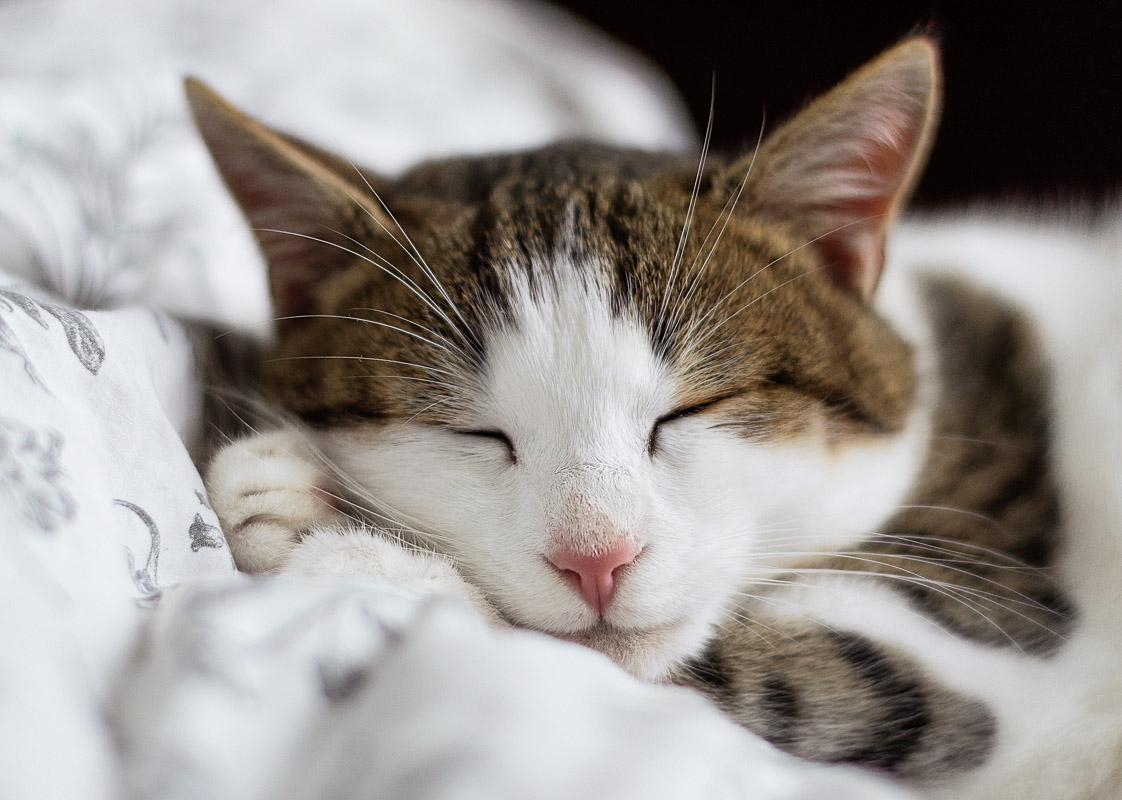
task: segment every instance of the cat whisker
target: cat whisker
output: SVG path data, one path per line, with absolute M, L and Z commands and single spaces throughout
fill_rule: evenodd
M 783 288 L 809 275 L 819 273 L 825 270 L 826 266 L 822 266 L 805 271 L 781 283 L 745 304 L 732 313 L 728 315 L 709 330 L 708 335 L 710 336 L 714 335 L 726 324 L 741 313 L 771 295 Z
M 441 544 L 454 545 L 454 541 L 450 538 L 425 529 L 423 525 L 409 525 L 410 517 L 375 497 L 334 462 L 312 441 L 306 438 L 305 443 L 309 451 L 325 468 L 332 479 L 348 492 L 347 496 L 340 498 L 349 506 L 393 528 L 401 528 L 421 541 L 428 540 Z M 280 411 L 261 400 L 236 391 L 210 386 L 212 393 L 227 396 L 220 398 L 240 424 L 253 433 L 261 432 L 230 405 L 230 399 L 234 399 L 251 408 L 275 426 L 301 428 L 299 421 L 291 415 Z
M 1024 651 L 1019 642 L 991 617 L 979 608 L 977 604 L 955 594 L 954 587 L 950 589 L 939 585 L 940 582 L 919 580 L 901 575 L 886 575 L 874 572 L 866 573 L 844 570 L 791 570 L 795 574 L 814 572 L 847 575 L 860 575 L 875 576 L 904 583 L 914 583 L 922 585 L 960 605 L 992 627 L 1016 649 L 1023 654 Z M 787 586 L 802 588 L 824 588 L 822 584 L 787 581 Z M 1052 635 L 1058 634 L 1035 620 L 1029 620 Z M 991 603 L 997 607 L 1002 608 L 999 603 Z M 938 627 L 937 620 L 930 621 Z
M 753 171 L 764 136 L 766 125 L 766 113 L 762 118 L 757 140 L 747 169 L 735 192 L 731 196 L 731 206 L 726 202 L 727 213 L 717 236 L 700 267 L 694 270 L 694 276 L 685 294 L 681 299 L 676 310 L 675 321 L 700 284 L 700 280 L 717 250 L 727 227 L 733 216 L 745 188 Z M 699 248 L 691 266 L 695 266 L 708 240 L 708 235 Z M 714 227 L 720 219 L 719 215 L 714 222 Z
M 947 584 L 957 586 L 962 590 L 1032 608 L 1056 615 L 1056 612 L 1037 600 L 999 582 L 974 572 L 949 566 L 945 560 L 884 553 L 871 554 L 865 551 L 833 551 L 826 553 L 812 553 L 789 552 L 768 554 L 795 558 L 811 556 L 852 560 L 898 570 L 902 573 L 927 580 L 934 580 L 918 573 L 877 559 L 887 558 L 933 565 L 998 587 L 1007 593 L 1004 595 L 958 584 Z M 873 554 L 878 558 L 870 558 Z
M 438 406 L 449 402 L 449 398 L 440 398 L 435 401 L 427 405 L 402 422 L 402 427 L 407 426 L 413 422 L 416 418 Z
M 943 563 L 967 565 L 989 569 L 1030 574 L 1042 572 L 1041 568 L 1025 564 L 1007 556 L 1003 563 L 968 557 L 968 553 L 953 549 L 915 541 L 903 536 L 893 536 L 885 535 L 881 540 L 887 543 L 904 544 L 916 550 L 942 554 L 953 558 L 941 558 L 933 556 L 911 555 L 884 552 L 876 550 L 842 551 L 896 558 L 917 558 L 933 564 Z M 756 552 L 760 556 L 780 556 L 789 554 L 768 549 L 766 546 L 790 542 L 815 541 L 811 534 L 801 534 L 753 539 L 753 544 L 761 548 Z M 743 533 L 714 538 L 714 542 L 738 541 L 743 538 Z M 830 556 L 834 551 L 821 551 L 813 550 L 799 555 L 808 557 L 815 556 Z
M 712 307 L 692 324 L 687 332 L 687 338 L 692 338 L 694 332 L 707 322 L 710 317 L 715 313 L 734 295 L 759 275 L 794 254 L 824 239 L 850 227 L 862 224 L 883 215 L 871 215 L 867 217 L 846 223 L 806 241 L 769 262 L 755 271 L 716 301 Z M 769 291 L 727 317 L 726 321 L 771 292 Z M 821 270 L 825 267 L 821 267 L 816 270 L 810 270 L 801 274 L 797 277 Z M 706 336 L 712 336 L 716 328 L 707 331 Z
M 1008 599 L 992 593 L 926 577 L 896 566 L 904 574 L 888 573 L 875 571 L 828 568 L 776 568 L 762 568 L 779 574 L 855 576 L 879 578 L 922 586 L 960 604 L 980 617 L 1023 652 L 1018 642 L 1003 628 L 979 608 L 978 604 L 984 602 L 1015 616 L 1061 640 L 1066 640 L 1065 636 L 1051 627 L 1003 602 Z M 1037 603 L 1029 598 L 1030 602 L 1020 605 L 1030 605 L 1050 611 L 1047 607 Z M 983 599 L 971 601 L 959 595 Z
M 462 332 L 458 330 L 456 325 L 443 310 L 438 308 L 435 300 L 415 281 L 410 277 L 399 267 L 384 256 L 374 250 L 367 244 L 334 228 L 328 228 L 331 232 L 344 238 L 360 247 L 381 263 L 385 269 L 393 270 L 393 274 L 401 281 L 405 282 L 421 295 L 429 300 L 428 304 L 449 326 L 453 330 L 463 336 Z
M 410 515 L 406 515 L 373 495 L 341 468 L 320 449 L 312 445 L 312 451 L 335 480 L 347 491 L 347 496 L 340 498 L 349 505 L 378 520 L 394 528 L 399 528 L 419 540 L 426 540 L 446 544 L 455 544 L 454 540 L 450 538 L 425 529 L 424 526 L 417 526 L 409 524 Z
M 443 381 L 415 376 L 400 374 L 376 373 L 362 373 L 349 375 L 337 376 L 337 380 L 354 380 L 358 379 L 369 380 L 398 380 L 414 382 L 443 388 L 454 394 L 463 395 L 464 391 L 461 386 Z
M 874 532 L 870 535 L 877 539 L 899 542 L 925 548 L 939 550 L 952 554 L 959 552 L 951 547 L 938 547 L 927 542 L 935 542 L 982 553 L 1002 560 L 1005 564 L 999 564 L 995 562 L 984 562 L 996 567 L 1003 566 L 1028 572 L 1041 572 L 1043 568 L 1005 552 L 974 543 L 951 538 L 932 535 L 918 534 L 895 534 L 880 532 Z
M 709 114 L 698 166 L 695 177 L 693 187 L 687 207 L 686 216 L 675 253 L 672 259 L 660 307 L 658 318 L 661 320 L 665 319 L 668 301 L 672 291 L 680 263 L 683 258 L 698 200 L 700 187 L 711 139 L 715 113 L 715 90 L 716 78 L 714 73 L 711 90 L 711 100 Z
M 793 613 L 796 618 L 807 621 L 838 634 L 838 630 L 827 623 L 812 617 L 801 604 L 796 601 L 773 594 L 756 594 L 745 591 L 743 588 L 732 593 L 733 597 L 745 598 L 757 602 L 761 602 L 774 607 L 784 607 Z M 800 584 L 788 581 L 762 579 L 758 581 L 748 580 L 744 586 L 751 587 L 757 584 L 766 588 L 772 588 L 776 586 L 803 586 Z M 794 640 L 794 637 L 787 633 L 776 630 L 789 640 Z M 740 613 L 745 614 L 745 610 L 741 609 Z M 821 588 L 834 588 L 824 586 Z M 757 619 L 749 614 L 752 619 Z
M 945 512 L 966 515 L 996 525 L 1001 525 L 998 520 L 968 508 L 935 504 L 898 504 L 889 507 L 887 511 L 911 510 L 916 509 Z M 795 523 L 803 523 L 829 517 L 846 517 L 849 512 L 841 511 L 839 512 L 819 512 L 802 516 L 789 516 L 768 525 Z
M 728 611 L 725 616 L 725 620 L 735 622 L 740 628 L 751 634 L 761 641 L 771 650 L 775 650 L 775 643 L 758 629 L 762 627 L 778 633 L 775 629 L 762 623 L 755 619 L 734 611 Z M 791 637 L 785 635 L 789 640 Z
M 795 637 L 779 628 L 767 624 L 758 618 L 746 613 L 739 609 L 731 609 L 726 612 L 727 617 L 735 620 L 743 625 L 761 627 L 789 641 L 795 641 Z M 738 591 L 733 596 L 751 599 L 755 601 L 774 606 L 785 604 L 782 599 L 753 594 L 748 592 Z M 785 605 L 794 605 L 788 601 Z
M 674 666 L 678 677 L 676 682 L 688 684 L 692 683 L 695 687 L 708 685 L 712 679 L 712 675 L 707 675 L 695 664 L 688 661 L 683 661 Z
M 928 440 L 937 440 L 960 443 L 992 445 L 990 446 L 1015 449 L 1023 451 L 1030 451 L 1030 447 L 1019 442 L 1010 440 L 1005 441 L 985 439 L 975 437 L 937 434 L 931 434 Z
M 402 284 L 436 314 L 445 320 L 453 329 L 458 330 L 444 311 L 437 306 L 434 301 L 411 280 L 403 279 L 396 267 L 391 270 L 366 255 L 334 242 L 307 234 L 292 231 L 270 228 L 255 228 L 260 232 L 266 232 L 292 236 L 313 241 L 333 247 L 356 257 L 376 267 Z
M 1001 570 L 1030 574 L 1040 572 L 1039 568 L 997 563 L 971 558 L 944 558 L 912 554 L 862 550 L 854 551 L 784 551 L 762 550 L 752 556 L 758 561 L 765 558 L 812 559 L 811 563 L 833 557 L 860 560 L 913 574 L 903 568 L 877 560 L 884 559 L 927 565 L 959 574 L 971 579 L 995 586 L 1006 594 L 961 586 L 962 589 L 981 593 L 994 598 L 1002 598 L 1021 606 L 1030 607 L 1059 617 L 1059 613 L 1032 597 L 1022 593 L 969 567 L 991 570 Z M 772 544 L 795 540 L 805 540 L 805 536 L 777 537 L 765 541 Z M 966 555 L 941 548 L 932 548 L 938 552 L 946 552 L 956 556 Z M 775 570 L 787 568 L 782 565 L 774 565 Z M 722 540 L 718 539 L 713 542 L 719 545 Z M 930 546 L 916 545 L 921 548 Z
M 460 333 L 462 338 L 466 338 L 464 331 L 472 334 L 472 329 L 442 283 L 428 264 L 411 238 L 388 206 L 367 178 L 352 162 L 351 167 L 357 172 L 368 190 L 381 206 L 412 249 L 413 255 L 396 239 L 374 215 L 370 214 L 371 218 L 391 237 L 414 262 L 430 280 L 456 315 L 464 327 Z M 479 344 L 477 340 L 473 343 L 478 348 Z
M 271 363 L 308 360 L 352 360 L 366 362 L 374 362 L 396 364 L 415 368 L 429 372 L 448 375 L 458 374 L 446 369 L 400 360 L 367 356 L 317 355 L 313 356 L 290 356 L 267 359 L 262 363 Z
M 936 504 L 902 504 L 894 507 L 899 510 L 915 510 L 938 511 L 958 514 L 982 521 L 987 523 L 1004 533 L 1009 533 L 1008 529 L 998 520 L 992 517 L 973 510 Z
M 864 534 L 864 538 L 889 539 L 907 542 L 912 540 L 930 542 L 938 542 L 959 548 L 981 552 L 1012 565 L 1034 570 L 1039 568 L 1009 553 L 963 539 L 916 533 L 898 534 L 881 531 L 871 531 Z M 934 504 L 901 504 L 891 507 L 895 510 L 919 510 L 961 515 L 987 523 L 1003 533 L 1010 534 L 1009 530 L 998 520 L 970 509 Z M 835 516 L 843 517 L 843 513 L 833 514 L 819 514 L 800 517 L 790 517 L 762 526 L 759 530 L 766 532 L 780 529 L 784 526 L 795 527 L 809 521 L 816 521 L 824 517 Z M 803 535 L 808 538 L 813 538 L 818 534 L 807 531 Z
M 357 312 L 361 311 L 380 314 L 390 317 L 411 325 L 425 332 L 438 339 L 446 345 L 462 354 L 466 355 L 458 346 L 441 333 L 414 320 L 408 318 L 379 308 L 363 307 L 356 307 L 348 310 L 351 312 Z
M 937 548 L 933 545 L 917 543 L 923 541 L 935 541 L 965 549 L 981 552 L 1000 559 L 1010 566 L 1016 566 L 1031 570 L 1041 569 L 1004 552 L 965 540 L 920 534 L 904 533 L 897 534 L 879 531 L 869 531 L 860 538 L 860 543 L 867 544 L 875 540 L 901 542 L 932 549 L 940 549 L 944 552 L 958 556 L 967 556 L 962 551 L 948 548 Z M 811 541 L 817 540 L 821 532 L 801 530 L 797 533 L 789 533 L 783 536 L 769 536 L 757 537 L 754 532 L 740 532 L 729 535 L 736 538 L 751 535 L 755 544 L 760 545 L 772 543 L 776 541 L 805 539 Z M 762 533 L 795 531 L 802 528 L 805 520 L 792 520 L 760 527 L 757 531 Z M 817 518 L 811 517 L 805 519 L 814 520 Z
M 394 525 L 398 524 L 394 520 L 379 513 L 373 509 L 365 507 L 351 499 L 337 494 L 324 487 L 317 487 L 317 490 L 325 496 L 337 501 L 340 505 L 335 505 L 335 510 L 349 520 L 355 525 L 362 526 L 366 524 L 362 518 L 346 511 L 343 507 L 355 509 L 369 515 L 369 518 L 379 519 Z M 239 422 L 255 435 L 260 435 L 260 430 L 246 420 L 231 407 L 227 405 L 230 411 Z M 308 442 L 309 446 L 315 451 L 314 445 Z M 395 536 L 395 540 L 400 540 L 401 536 Z M 230 436 L 225 437 L 232 441 Z
M 828 623 L 810 614 L 803 605 L 796 601 L 784 598 L 776 594 L 758 595 L 738 590 L 733 595 L 750 599 L 754 601 L 766 599 L 779 602 L 791 608 L 798 619 L 838 634 L 843 632 Z M 838 595 L 844 592 L 843 588 L 826 583 L 811 583 L 778 579 L 752 579 L 746 582 L 747 587 L 760 586 L 769 589 L 813 589 Z M 946 629 L 933 618 L 918 610 L 905 605 L 903 610 L 918 621 L 935 630 L 946 633 Z
M 429 300 L 428 304 L 449 327 L 468 347 L 476 347 L 478 342 L 469 342 L 461 329 L 442 309 L 438 309 L 436 301 L 415 281 L 411 278 L 398 266 L 363 242 L 338 230 L 328 228 L 334 233 L 352 242 L 380 261 L 387 268 L 393 270 L 400 280 L 406 282 L 422 295 Z M 418 264 L 418 268 L 429 278 L 431 282 L 435 281 L 435 275 L 430 275 L 431 270 L 427 271 Z M 463 320 L 458 308 L 453 307 L 453 311 Z M 438 291 L 444 292 L 443 285 L 437 283 Z M 418 263 L 414 257 L 414 264 Z

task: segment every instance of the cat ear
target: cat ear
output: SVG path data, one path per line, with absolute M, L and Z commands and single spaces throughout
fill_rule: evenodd
M 361 239 L 364 232 L 391 224 L 382 208 L 364 182 L 378 179 L 368 173 L 360 173 L 343 159 L 287 135 L 274 131 L 242 113 L 200 80 L 186 78 L 185 91 L 196 124 L 227 186 L 248 220 L 267 263 L 275 314 L 286 316 L 317 312 L 316 287 L 330 271 L 350 265 L 358 257 L 339 248 L 355 251 L 360 247 L 346 237 Z
M 931 39 L 912 38 L 890 49 L 812 103 L 762 142 L 746 186 L 757 208 L 798 225 L 813 240 L 837 282 L 866 300 L 871 297 L 882 271 L 887 230 L 915 184 L 930 147 L 940 104 L 940 73 L 938 51 Z M 748 170 L 752 154 L 732 165 L 716 186 L 737 186 Z

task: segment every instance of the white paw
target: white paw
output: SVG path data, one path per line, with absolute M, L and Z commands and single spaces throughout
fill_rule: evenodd
M 437 554 L 398 543 L 382 532 L 349 525 L 317 527 L 308 532 L 289 552 L 284 571 L 288 573 L 321 577 L 376 577 L 422 594 L 452 596 L 464 600 L 492 624 L 506 624 L 481 591 L 464 579 L 449 560 Z
M 218 516 L 238 568 L 249 573 L 274 572 L 283 566 L 294 544 L 312 527 L 337 519 L 339 514 L 331 504 L 328 494 L 330 483 L 302 436 L 295 431 L 282 429 L 235 441 L 218 452 L 207 469 L 206 482 L 211 503 Z

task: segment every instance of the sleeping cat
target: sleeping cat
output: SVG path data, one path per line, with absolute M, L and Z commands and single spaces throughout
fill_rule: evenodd
M 880 284 L 887 237 L 926 157 L 938 114 L 940 81 L 935 45 L 915 37 L 884 53 L 736 159 L 690 158 L 571 141 L 527 152 L 426 162 L 393 179 L 358 169 L 345 159 L 255 122 L 195 80 L 186 86 L 198 126 L 268 263 L 278 334 L 260 368 L 264 395 L 292 423 L 227 445 L 210 464 L 207 488 L 243 571 L 378 576 L 464 597 L 496 624 L 534 629 L 600 650 L 636 676 L 694 686 L 752 731 L 800 757 L 885 771 L 941 797 L 1109 796 L 1109 756 L 1119 752 L 1109 714 L 1095 718 L 1096 745 L 1059 751 L 1051 772 L 1036 766 L 1037 754 L 1078 718 L 1050 712 L 1054 731 L 1026 716 L 1025 704 L 1043 704 L 1087 615 L 1060 565 L 1065 517 L 1054 466 L 1049 367 L 1035 331 L 1015 307 L 970 283 L 938 277 Z

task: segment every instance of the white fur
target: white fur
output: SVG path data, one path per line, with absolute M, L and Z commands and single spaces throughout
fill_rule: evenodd
M 1122 252 L 1108 230 L 1027 220 L 981 221 L 976 215 L 904 231 L 899 244 L 900 266 L 938 266 L 987 286 L 1018 304 L 1033 318 L 1054 372 L 1053 393 L 1055 464 L 1062 491 L 1066 523 L 1061 568 L 1080 613 L 1079 626 L 1065 648 L 1053 659 L 1030 663 L 1006 654 L 1004 670 L 981 659 L 964 657 L 944 670 L 968 677 L 996 706 L 1003 734 L 1001 750 L 955 794 L 949 788 L 946 797 L 1025 798 L 1115 798 L 1122 795 L 1122 591 L 1122 315 Z
M 769 548 L 769 529 L 782 523 L 784 536 L 802 533 L 801 549 L 832 549 L 867 530 L 901 499 L 918 465 L 925 428 L 920 414 L 902 437 L 841 449 L 817 432 L 789 445 L 754 444 L 729 431 L 711 427 L 712 417 L 683 418 L 665 426 L 656 455 L 648 454 L 648 437 L 656 418 L 674 409 L 680 389 L 651 349 L 646 329 L 637 319 L 612 315 L 607 290 L 589 277 L 598 271 L 561 263 L 548 266 L 556 279 L 532 291 L 525 280 L 512 281 L 516 323 L 491 333 L 484 390 L 464 428 L 501 428 L 514 442 L 518 463 L 510 464 L 501 443 L 467 438 L 448 430 L 410 423 L 368 428 L 364 433 L 328 431 L 319 440 L 327 455 L 383 505 L 432 540 L 514 623 L 582 641 L 598 619 L 544 556 L 564 546 L 595 552 L 623 539 L 644 549 L 622 578 L 605 620 L 628 645 L 612 651 L 625 667 L 645 677 L 659 677 L 679 659 L 696 652 L 745 576 Z
M 337 515 L 334 509 L 316 490 L 327 490 L 328 483 L 316 463 L 309 445 L 300 434 L 292 430 L 278 430 L 239 440 L 217 452 L 207 471 L 206 482 L 211 503 L 222 523 L 232 554 L 239 569 L 251 573 L 274 572 L 286 565 L 290 551 L 303 533 L 316 525 L 331 522 Z
M 218 451 L 207 472 L 208 489 L 213 507 L 223 523 L 230 549 L 240 570 L 252 573 L 285 572 L 315 577 L 378 577 L 427 594 L 452 595 L 468 601 L 484 618 L 497 625 L 503 622 L 478 589 L 464 581 L 450 562 L 437 554 L 404 545 L 387 534 L 347 520 L 332 502 L 334 484 L 305 435 L 287 427 L 239 440 Z
M 825 578 L 784 597 L 798 613 L 811 615 L 835 627 L 859 631 L 912 652 L 944 683 L 982 700 L 996 713 L 999 734 L 996 752 L 977 770 L 930 791 L 939 798 L 1087 800 L 1122 796 L 1122 565 L 1122 276 L 1122 261 L 1108 236 L 1087 226 L 1063 226 L 1010 219 L 998 221 L 990 215 L 981 219 L 967 217 L 906 225 L 897 237 L 880 299 L 882 310 L 923 349 L 927 348 L 912 290 L 917 273 L 954 274 L 988 288 L 1018 305 L 1035 323 L 1052 370 L 1055 462 L 1062 491 L 1066 521 L 1061 568 L 1080 613 L 1077 630 L 1057 655 L 1047 659 L 1022 655 L 1014 649 L 982 646 L 945 633 L 891 592 L 858 579 Z
M 334 526 L 316 527 L 305 533 L 291 551 L 286 572 L 313 577 L 378 577 L 425 595 L 452 596 L 466 601 L 485 619 L 494 625 L 504 625 L 503 621 L 478 588 L 463 579 L 449 560 L 433 553 L 407 547 L 375 530 L 365 530 L 352 525 L 338 524 Z
M 857 578 L 827 578 L 787 594 L 791 614 L 810 615 L 838 628 L 861 631 L 913 653 L 945 684 L 986 701 L 999 719 L 998 748 L 981 768 L 929 791 L 941 798 L 1115 798 L 1122 789 L 1122 427 L 1122 273 L 1114 249 L 1103 249 L 1101 235 L 967 221 L 905 225 L 896 241 L 878 304 L 917 349 L 922 383 L 920 407 L 903 435 L 888 441 L 835 452 L 813 435 L 783 446 L 757 444 L 711 428 L 701 416 L 668 425 L 653 459 L 645 448 L 651 423 L 674 406 L 676 388 L 650 349 L 640 323 L 611 315 L 604 290 L 566 264 L 551 264 L 558 284 L 533 293 L 523 283 L 515 295 L 517 325 L 493 332 L 484 391 L 465 427 L 500 427 L 514 440 L 519 461 L 511 465 L 501 444 L 414 424 L 395 424 L 361 433 L 326 433 L 319 444 L 374 497 L 441 549 L 513 622 L 579 640 L 594 616 L 542 558 L 554 543 L 593 547 L 623 536 L 646 548 L 624 579 L 605 619 L 621 629 L 611 655 L 636 674 L 656 678 L 675 659 L 697 647 L 729 596 L 782 543 L 768 544 L 769 528 L 797 538 L 800 549 L 830 549 L 850 543 L 898 504 L 921 459 L 934 358 L 913 278 L 931 270 L 965 276 L 1010 298 L 1035 320 L 1056 378 L 1054 385 L 1056 464 L 1069 517 L 1062 568 L 1080 611 L 1080 623 L 1070 642 L 1050 660 L 971 643 L 943 632 L 891 592 Z M 310 572 L 313 544 L 332 563 L 346 559 L 344 540 L 313 537 L 293 568 Z M 383 541 L 369 560 L 381 572 Z M 368 536 L 354 551 L 372 547 Z

